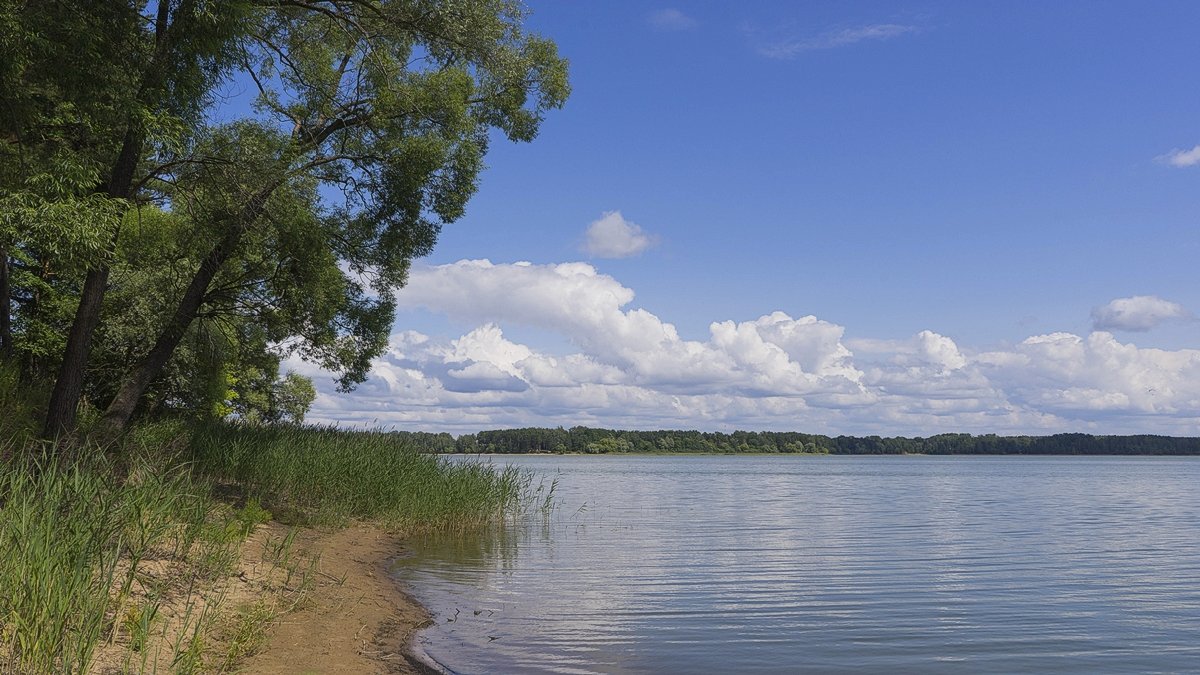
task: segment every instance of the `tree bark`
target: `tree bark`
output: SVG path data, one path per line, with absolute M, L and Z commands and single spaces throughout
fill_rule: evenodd
M 103 439 L 111 439 L 124 430 L 140 399 L 151 382 L 159 376 L 202 305 L 210 284 L 222 267 L 236 251 L 244 235 L 262 215 L 268 199 L 281 182 L 277 181 L 257 192 L 241 210 L 226 235 L 206 256 L 184 293 L 170 319 L 160 332 L 154 346 L 122 382 L 117 394 L 109 406 L 95 431 Z
M 76 313 L 68 337 L 48 408 L 43 436 L 52 439 L 74 431 L 92 337 L 99 320 L 110 271 L 106 263 L 87 273 Z M 126 133 L 122 148 L 104 191 L 109 197 L 126 198 L 132 186 L 134 173 L 144 145 L 144 136 L 136 126 L 131 126 Z
M 9 268 L 7 247 L 0 246 L 0 358 L 7 360 L 12 354 L 11 311 L 11 301 L 9 277 Z

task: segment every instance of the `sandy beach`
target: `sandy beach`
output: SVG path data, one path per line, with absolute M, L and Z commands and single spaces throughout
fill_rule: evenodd
M 414 657 L 407 650 L 413 636 L 430 618 L 425 609 L 405 594 L 387 572 L 388 564 L 403 547 L 400 537 L 375 526 L 356 524 L 331 532 L 307 529 L 298 534 L 297 547 L 306 554 L 319 556 L 315 570 L 313 588 L 299 608 L 280 617 L 270 629 L 266 646 L 239 665 L 241 672 L 269 674 L 324 673 L 437 673 Z

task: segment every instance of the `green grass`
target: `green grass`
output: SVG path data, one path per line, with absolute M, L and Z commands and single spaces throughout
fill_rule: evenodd
M 198 428 L 191 442 L 189 455 L 200 472 L 218 479 L 234 481 L 254 497 L 258 497 L 277 517 L 290 515 L 304 523 L 337 524 L 349 518 L 376 520 L 409 532 L 475 527 L 525 503 L 531 495 L 529 474 L 510 468 L 498 470 L 487 464 L 475 462 L 456 463 L 404 444 L 386 432 L 290 427 L 248 427 L 220 424 Z
M 30 439 L 33 426 L 19 423 L 13 416 L 0 439 L 0 672 L 42 673 L 87 672 L 102 644 L 125 645 L 124 669 L 199 672 L 209 668 L 227 669 L 261 644 L 263 628 L 270 618 L 267 604 L 242 607 L 227 645 L 217 646 L 215 602 L 205 589 L 236 571 L 242 543 L 258 524 L 274 518 L 307 524 L 338 525 L 351 518 L 376 521 L 409 533 L 477 527 L 541 498 L 527 474 L 478 463 L 455 463 L 401 444 L 389 433 L 289 427 L 191 426 L 176 422 L 142 425 L 116 446 L 101 448 L 80 444 L 66 450 Z M 290 536 L 271 548 L 290 581 L 310 573 L 291 554 Z M 167 636 L 162 597 L 184 598 L 183 628 Z M 146 571 L 149 563 L 172 565 L 170 579 Z M 0 419 L 6 406 L 7 375 L 0 371 Z M 214 648 L 225 653 L 205 655 Z
M 204 542 L 199 540 L 213 514 L 207 483 L 195 480 L 189 467 L 153 455 L 134 438 L 123 449 L 128 455 L 119 462 L 86 445 L 73 457 L 63 455 L 49 446 L 28 442 L 0 465 L 0 670 L 40 673 L 85 671 L 99 642 L 122 637 L 137 651 L 144 647 L 159 607 L 153 593 L 149 593 L 141 562 L 150 559 L 181 561 L 199 551 L 230 548 L 235 541 Z

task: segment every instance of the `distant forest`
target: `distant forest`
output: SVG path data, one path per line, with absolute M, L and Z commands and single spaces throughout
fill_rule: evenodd
M 507 454 L 552 453 L 606 454 L 629 453 L 709 453 L 728 454 L 751 453 L 806 454 L 933 454 L 1110 455 L 1200 455 L 1200 438 L 1148 435 L 1108 436 L 1068 433 L 1045 436 L 1011 436 L 956 434 L 941 434 L 925 438 L 830 436 L 793 432 L 759 432 L 737 431 L 730 433 L 672 430 L 658 431 L 625 431 L 580 427 L 560 428 L 528 428 L 484 431 L 455 438 L 448 433 L 394 432 L 400 439 L 428 452 L 445 453 L 494 453 Z

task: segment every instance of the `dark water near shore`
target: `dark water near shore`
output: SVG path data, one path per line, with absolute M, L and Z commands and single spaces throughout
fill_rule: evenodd
M 992 672 L 1200 672 L 1200 458 L 1118 457 L 830 457 L 700 456 L 502 457 L 491 460 L 529 468 L 557 483 L 558 508 L 548 517 L 536 512 L 481 537 L 417 540 L 414 554 L 397 565 L 396 576 L 434 612 L 437 623 L 418 638 L 426 655 L 456 673 Z

